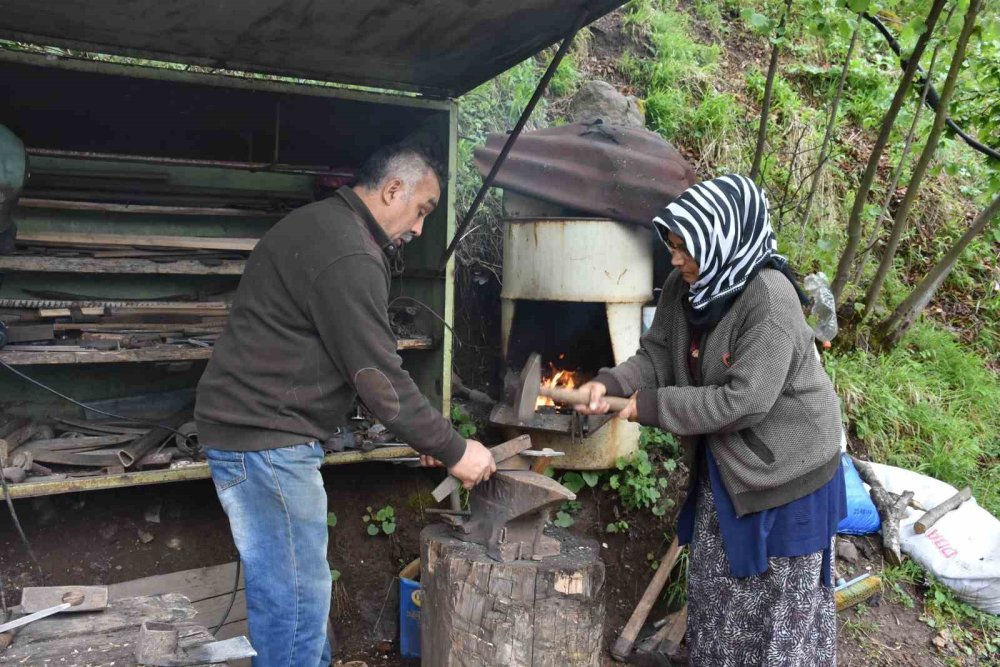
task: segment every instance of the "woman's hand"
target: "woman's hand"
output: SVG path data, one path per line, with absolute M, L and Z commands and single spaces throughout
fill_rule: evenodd
M 639 418 L 637 404 L 637 398 L 638 392 L 637 392 L 631 396 L 628 403 L 624 409 L 619 412 L 617 416 L 620 418 L 628 421 L 637 422 Z
M 590 381 L 577 388 L 581 391 L 586 391 L 589 396 L 588 404 L 578 404 L 574 406 L 574 409 L 581 414 L 590 415 L 606 414 L 610 409 L 610 405 L 603 399 L 607 392 L 607 388 L 602 382 Z

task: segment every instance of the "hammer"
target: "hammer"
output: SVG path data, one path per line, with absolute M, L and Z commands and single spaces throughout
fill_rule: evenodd
M 527 362 L 522 371 L 514 402 L 518 420 L 524 422 L 530 420 L 534 414 L 537 400 L 540 395 L 550 398 L 556 403 L 572 405 L 588 403 L 590 399 L 589 392 L 579 389 L 570 389 L 555 387 L 542 387 L 541 382 L 541 355 L 533 352 L 529 357 Z M 630 398 L 604 396 L 612 411 L 618 412 L 622 410 L 628 405 Z

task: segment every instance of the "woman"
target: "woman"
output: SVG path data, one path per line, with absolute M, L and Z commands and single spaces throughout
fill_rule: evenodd
M 801 312 L 804 298 L 777 249 L 765 195 L 752 181 L 740 175 L 729 175 L 695 185 L 680 195 L 653 221 L 676 267 L 665 283 L 653 323 L 636 355 L 583 386 L 590 392 L 590 404 L 575 406 L 586 415 L 608 412 L 605 394 L 633 397 L 619 416 L 680 435 L 693 479 L 678 521 L 679 540 L 690 544 L 688 641 L 692 665 L 717 667 L 747 665 L 800 667 L 836 664 L 836 624 L 832 585 L 831 541 L 847 504 L 840 464 L 841 425 L 838 398 L 818 359 L 812 331 Z

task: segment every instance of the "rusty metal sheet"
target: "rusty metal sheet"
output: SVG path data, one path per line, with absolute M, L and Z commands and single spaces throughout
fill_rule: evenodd
M 614 126 L 589 121 L 523 133 L 515 144 L 496 179 L 496 186 L 555 203 L 580 212 L 652 228 L 652 219 L 663 207 L 696 181 L 695 172 L 676 149 L 657 135 L 646 130 Z M 485 176 L 490 170 L 507 136 L 500 134 L 489 135 L 486 145 L 475 150 L 476 167 Z
M 507 0 L 501 3 L 482 0 L 367 0 L 363 2 L 316 2 L 312 0 L 169 0 L 52 0 L 42 3 L 0 0 L 0 37 L 48 45 L 221 68 L 264 72 L 389 89 L 416 90 L 440 98 L 459 95 L 560 40 L 570 28 L 585 4 L 579 0 Z M 587 23 L 623 4 L 625 0 L 594 0 L 589 3 Z

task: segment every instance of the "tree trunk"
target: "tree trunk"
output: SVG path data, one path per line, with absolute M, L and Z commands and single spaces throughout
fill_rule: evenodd
M 983 232 L 992 219 L 1000 215 L 1000 194 L 994 199 L 977 217 L 969 229 L 918 284 L 904 301 L 900 303 L 892 314 L 876 328 L 876 337 L 883 350 L 891 350 L 897 343 L 927 305 L 934 294 L 954 267 L 958 259 L 974 238 Z
M 818 162 L 806 201 L 801 224 L 802 228 L 800 239 L 800 246 L 804 238 L 805 231 L 810 220 L 813 203 L 821 180 L 823 169 L 829 157 L 829 145 L 835 128 L 839 106 L 855 48 L 861 25 L 860 16 L 851 38 L 851 39 L 839 79 L 835 95 L 831 103 L 831 108 L 825 132 L 821 145 Z
M 600 667 L 602 655 L 602 635 L 605 612 L 605 571 L 598 544 L 558 529 L 549 533 L 562 541 L 562 554 L 535 561 L 498 562 L 486 555 L 484 546 L 459 540 L 445 524 L 432 524 L 421 532 L 421 651 L 423 664 L 444 667 L 472 665 L 501 665 L 513 667 Z
M 852 268 L 862 232 L 862 214 L 875 178 L 880 158 L 889 140 L 893 126 L 919 67 L 919 61 L 928 43 L 947 0 L 934 0 L 925 22 L 926 29 L 919 37 L 912 53 L 909 58 L 893 99 L 883 119 L 881 127 L 854 200 L 847 227 L 848 237 L 846 246 L 840 259 L 832 289 L 835 298 L 839 303 Z
M 767 127 L 772 97 L 774 79 L 777 71 L 780 52 L 779 41 L 783 35 L 787 19 L 791 9 L 792 0 L 786 0 L 784 10 L 777 28 L 774 42 L 772 48 L 763 99 L 755 152 L 749 176 L 750 180 L 756 180 L 760 173 L 760 169 L 766 144 Z
M 859 282 L 862 277 L 869 253 L 876 245 L 883 220 L 888 220 L 888 211 L 909 157 L 931 85 L 930 85 L 940 51 L 943 45 L 943 40 L 939 40 L 934 49 L 929 66 L 924 78 L 926 83 L 916 104 L 913 120 L 906 136 L 898 163 L 886 192 L 884 202 L 870 234 L 860 255 L 856 261 L 856 269 L 854 275 L 854 281 Z M 951 6 L 943 24 L 948 26 L 952 15 L 958 4 Z
M 948 116 L 948 108 L 956 87 L 958 77 L 964 60 L 966 48 L 983 0 L 971 0 L 965 16 L 964 24 L 956 45 L 952 61 L 946 78 L 932 128 L 924 148 L 913 171 L 903 200 L 895 213 L 892 230 L 877 271 L 864 297 L 865 312 L 870 313 L 877 302 L 886 278 L 893 265 L 895 256 L 900 240 L 907 229 L 908 215 L 917 195 L 924 176 L 935 153 Z

